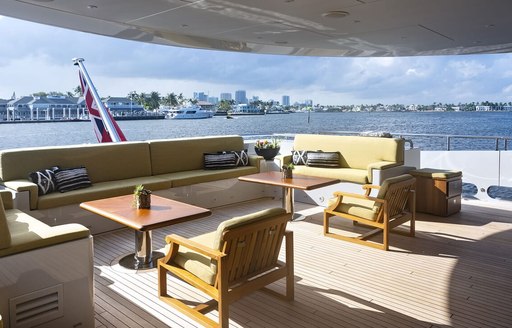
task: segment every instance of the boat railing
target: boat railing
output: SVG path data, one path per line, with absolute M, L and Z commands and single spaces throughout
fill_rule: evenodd
M 431 140 L 436 139 L 441 140 L 441 142 L 422 143 L 424 147 L 419 147 L 425 150 L 445 150 L 449 151 L 458 150 L 491 150 L 498 151 L 503 150 L 507 151 L 510 147 L 512 137 L 498 136 L 486 136 L 464 135 L 429 134 L 406 133 L 391 133 L 391 135 L 400 137 L 405 139 L 406 145 L 409 149 L 414 148 L 415 143 L 415 139 Z M 277 138 L 285 140 L 292 140 L 295 134 L 288 134 L 275 134 L 249 135 L 243 136 L 247 139 L 256 139 Z M 363 132 L 351 131 L 328 131 L 319 134 L 348 135 L 359 135 Z M 467 141 L 469 140 L 492 141 L 487 143 L 479 145 L 477 149 L 473 148 L 473 143 Z M 466 141 L 464 146 L 457 147 L 456 140 L 462 140 Z M 421 141 L 415 144 L 421 144 Z

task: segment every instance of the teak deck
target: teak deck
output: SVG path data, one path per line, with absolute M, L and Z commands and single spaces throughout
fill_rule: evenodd
M 389 252 L 322 236 L 322 208 L 298 203 L 296 210 L 310 217 L 305 221 L 288 223 L 288 228 L 294 231 L 295 267 L 295 301 L 290 303 L 273 297 L 263 292 L 256 292 L 233 304 L 230 313 L 230 326 L 235 327 L 507 327 L 512 326 L 512 205 L 500 208 L 502 203 L 487 203 L 476 201 L 463 201 L 462 212 L 446 218 L 418 213 L 415 239 L 397 234 L 392 236 Z M 110 233 L 94 236 L 95 296 L 96 327 L 199 327 L 196 323 L 174 310 L 157 298 L 157 270 L 133 272 L 111 264 L 112 260 L 132 251 L 132 232 L 129 228 Z M 155 230 L 153 236 L 156 249 L 164 246 L 164 236 L 172 232 L 188 237 L 214 230 L 225 218 L 252 212 L 263 208 L 280 206 L 280 202 L 268 199 L 213 209 L 213 216 Z M 168 291 L 187 299 L 205 299 L 196 290 L 171 277 Z M 342 224 L 344 229 L 358 229 L 349 223 L 333 221 L 335 229 Z M 285 286 L 281 280 L 270 287 L 281 291 Z

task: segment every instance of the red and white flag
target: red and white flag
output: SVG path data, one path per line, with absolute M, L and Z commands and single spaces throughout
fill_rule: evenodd
M 83 72 L 85 69 L 80 60 L 79 78 L 85 102 L 89 112 L 89 116 L 94 127 L 94 131 L 98 141 L 102 143 L 106 142 L 125 141 L 127 140 L 117 123 L 112 116 L 109 110 L 101 103 L 98 105 L 93 94 L 95 92 L 94 87 L 95 86 L 88 84 Z M 103 105 L 103 108 L 98 107 Z M 111 127 L 110 130 L 106 127 Z

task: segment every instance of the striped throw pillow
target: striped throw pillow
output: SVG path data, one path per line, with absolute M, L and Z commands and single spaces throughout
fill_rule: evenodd
M 234 168 L 237 166 L 237 162 L 236 155 L 232 152 L 221 152 L 217 153 L 203 153 L 204 163 L 204 169 L 225 169 Z
M 336 168 L 340 166 L 339 162 L 340 160 L 340 152 L 334 152 L 312 151 L 308 151 L 307 156 L 307 166 L 317 167 Z
M 74 190 L 88 187 L 92 185 L 85 167 L 79 167 L 77 168 L 63 169 L 55 171 L 55 176 L 57 183 L 57 189 L 62 193 Z

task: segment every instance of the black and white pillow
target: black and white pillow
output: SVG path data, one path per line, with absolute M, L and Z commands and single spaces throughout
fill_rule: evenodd
M 306 165 L 307 161 L 307 155 L 308 151 L 304 150 L 302 151 L 296 150 L 292 150 L 292 163 L 295 165 Z
M 236 166 L 247 166 L 249 165 L 249 161 L 248 150 L 246 149 L 244 150 L 236 151 L 232 151 L 232 153 L 234 153 L 236 157 Z
M 60 168 L 56 166 L 50 168 L 30 173 L 28 179 L 33 183 L 37 184 L 38 188 L 38 195 L 44 195 L 50 193 L 57 190 L 57 186 L 55 176 L 55 171 Z
M 339 167 L 340 153 L 338 152 L 334 152 L 312 151 L 308 151 L 307 156 L 307 166 L 318 167 L 334 168 Z
M 216 153 L 203 153 L 204 161 L 204 169 L 224 169 L 233 168 L 237 166 L 236 155 L 232 152 L 220 152 Z
M 77 167 L 79 168 L 62 169 L 55 171 L 55 177 L 57 182 L 57 186 L 58 190 L 62 193 L 74 190 L 88 187 L 92 185 L 85 167 Z

